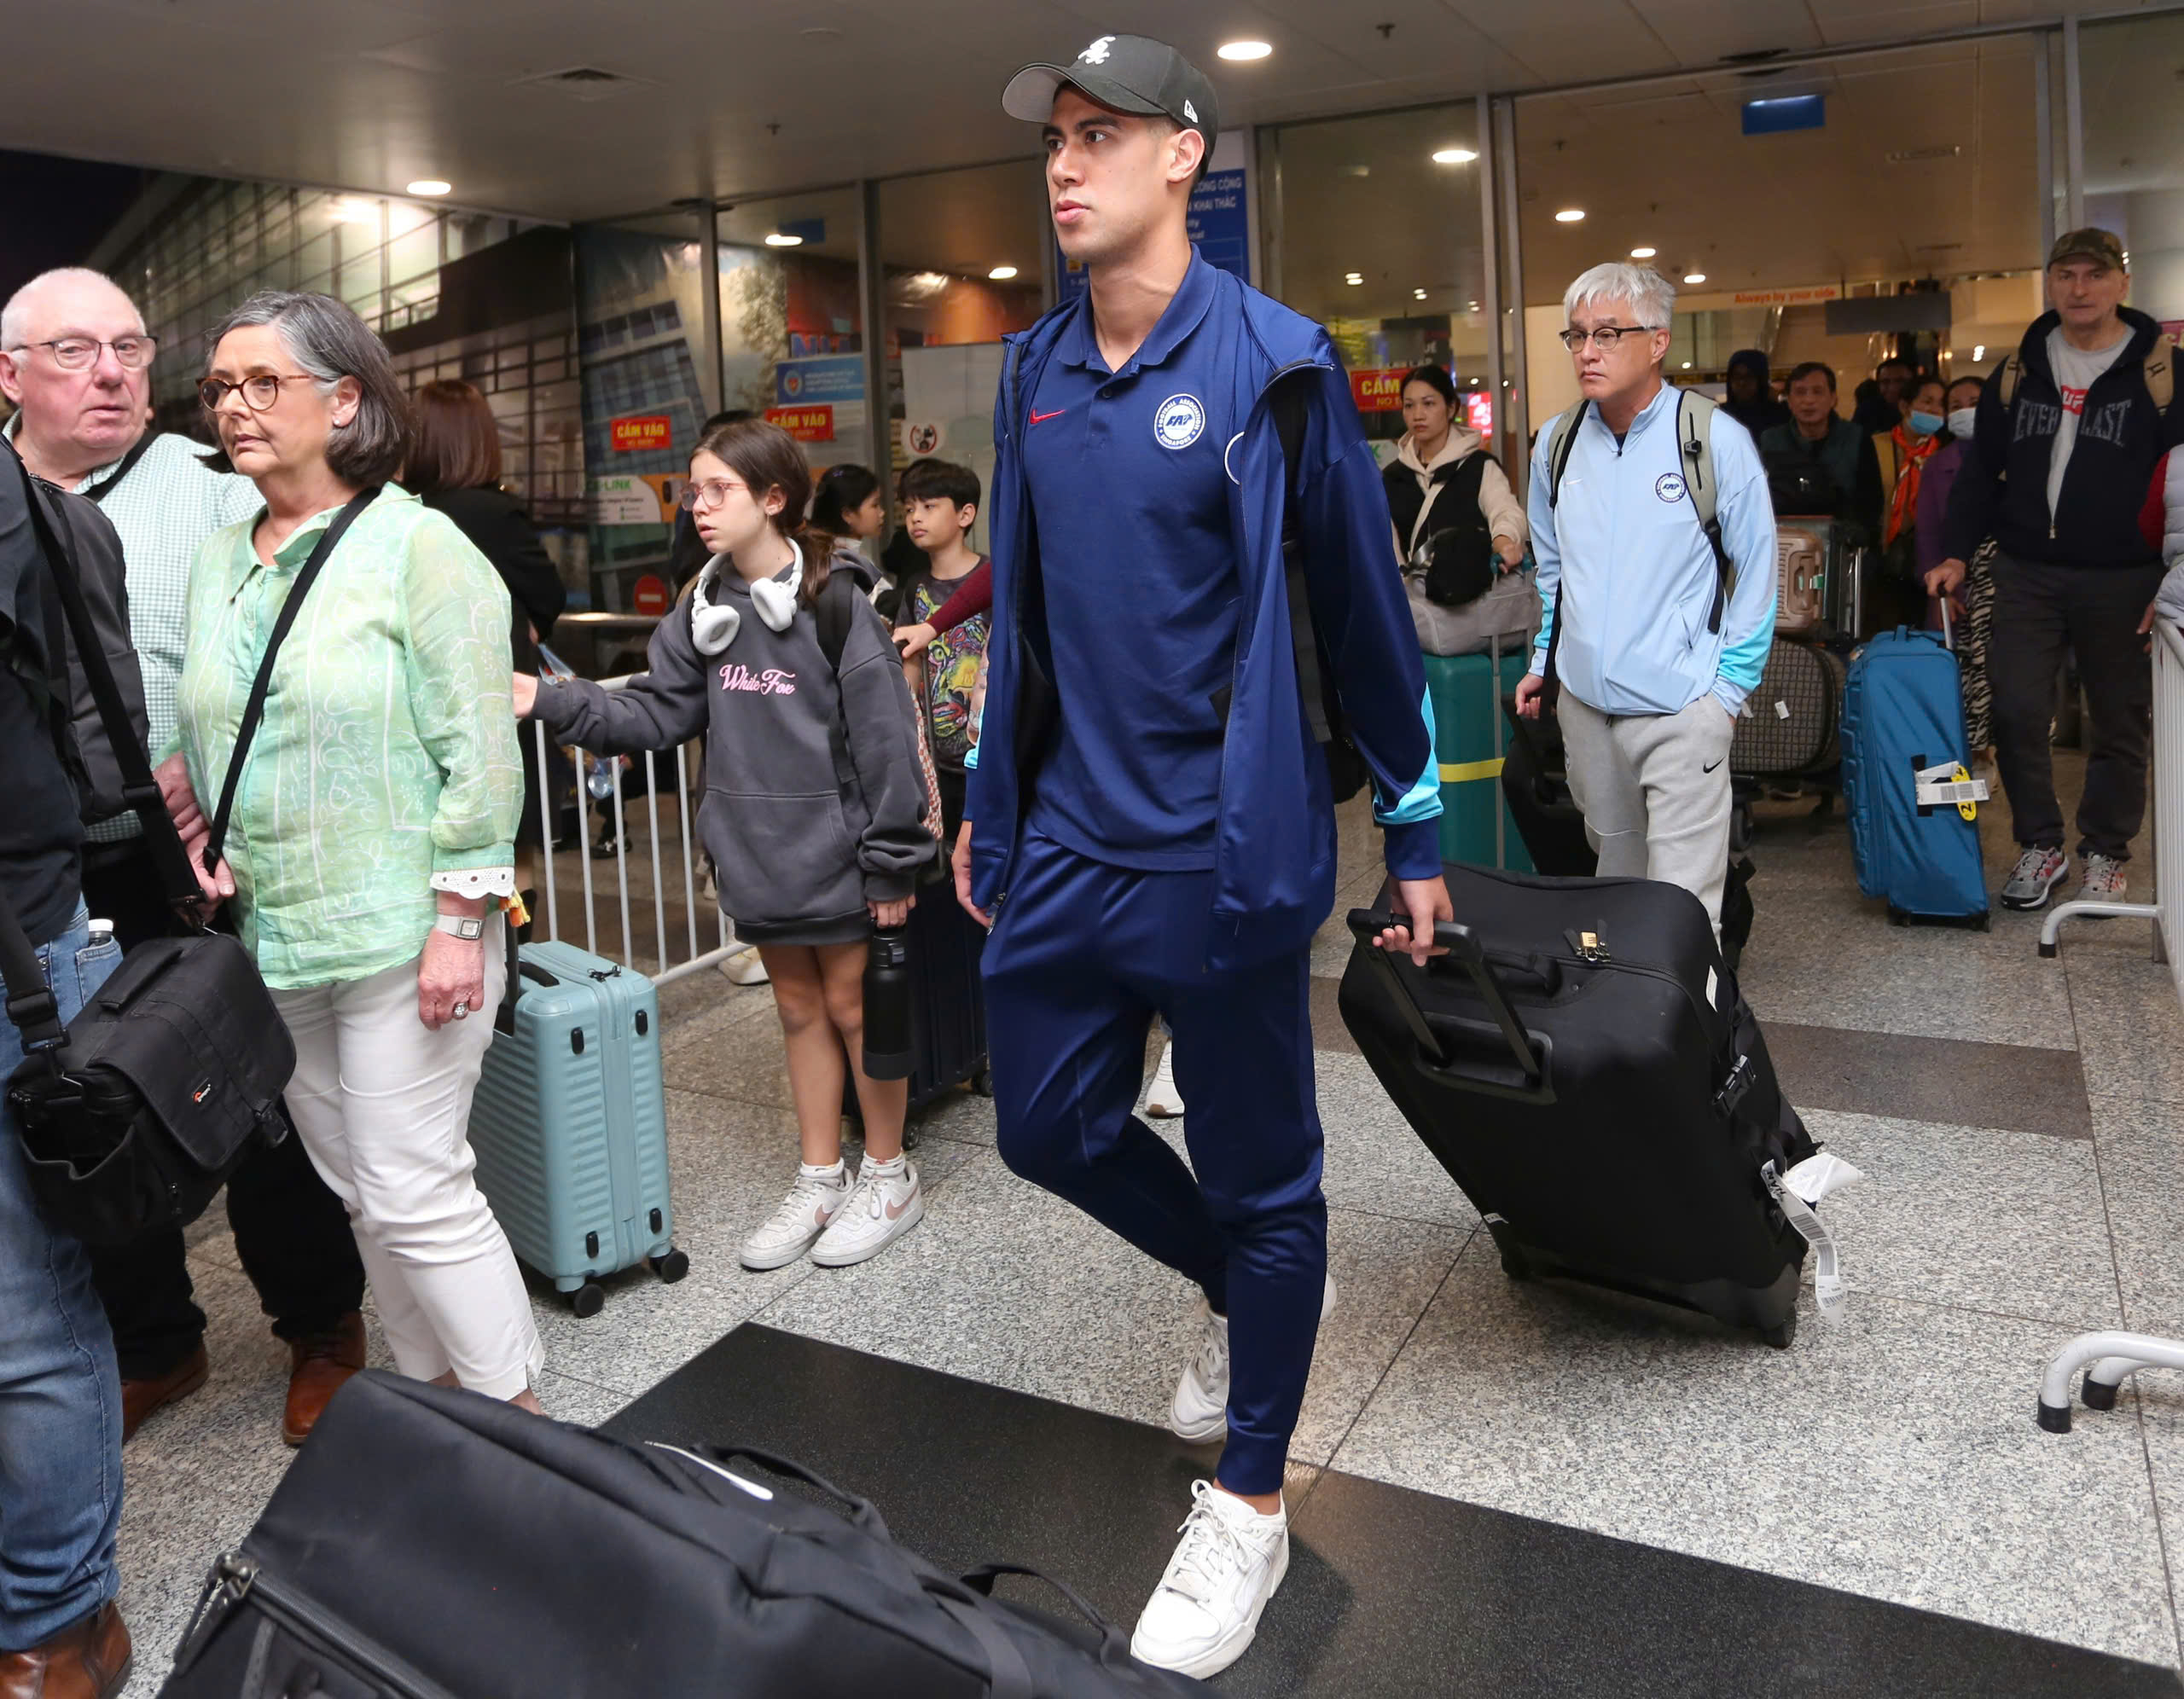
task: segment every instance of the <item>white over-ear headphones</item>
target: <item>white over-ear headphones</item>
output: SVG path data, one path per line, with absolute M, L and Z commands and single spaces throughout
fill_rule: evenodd
M 691 608 L 693 642 L 702 655 L 714 656 L 728 649 L 740 629 L 741 614 L 732 605 L 714 605 L 709 594 L 719 574 L 733 567 L 724 566 L 729 557 L 717 554 L 707 562 L 693 589 Z M 791 539 L 793 560 L 780 576 L 752 583 L 749 588 L 753 606 L 764 624 L 776 633 L 786 630 L 793 620 L 803 571 L 801 547 Z

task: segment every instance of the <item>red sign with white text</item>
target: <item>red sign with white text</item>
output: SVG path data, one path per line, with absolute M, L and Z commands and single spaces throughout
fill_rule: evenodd
M 765 410 L 765 420 L 781 427 L 794 440 L 804 443 L 831 443 L 835 439 L 834 407 L 828 403 L 771 408 Z
M 648 573 L 637 578 L 632 587 L 632 604 L 634 611 L 640 615 L 661 616 L 667 612 L 670 600 L 666 583 L 660 577 Z
M 610 422 L 610 442 L 613 449 L 619 451 L 636 451 L 650 449 L 665 449 L 671 447 L 671 420 L 668 415 L 636 415 L 613 419 Z
M 1399 411 L 1402 404 L 1401 391 L 1407 368 L 1368 368 L 1351 371 L 1350 379 L 1355 402 L 1361 413 Z

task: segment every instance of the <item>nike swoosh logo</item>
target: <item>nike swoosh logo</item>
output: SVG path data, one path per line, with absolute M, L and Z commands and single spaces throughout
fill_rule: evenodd
M 891 1221 L 898 1220 L 906 1210 L 909 1203 L 915 1199 L 917 1194 L 914 1192 L 899 1204 L 891 1203 L 885 1206 L 886 1217 Z
M 1710 774 L 1719 767 L 1726 757 L 1717 758 L 1716 763 L 1702 767 L 1702 773 Z
M 1035 409 L 1031 412 L 1029 416 L 1030 423 L 1033 425 L 1060 415 L 1067 410 L 1065 409 L 1054 410 L 1042 415 Z

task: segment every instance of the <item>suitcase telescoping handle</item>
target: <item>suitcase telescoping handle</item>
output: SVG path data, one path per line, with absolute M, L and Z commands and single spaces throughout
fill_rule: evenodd
M 1546 1041 L 1530 1034 L 1519 1020 L 1484 946 L 1468 926 L 1455 922 L 1440 922 L 1435 927 L 1435 941 L 1469 976 L 1507 1046 L 1522 1084 L 1513 1090 L 1502 1078 L 1482 1073 L 1451 1052 L 1442 1036 L 1432 1029 L 1390 951 L 1380 948 L 1374 941 L 1381 932 L 1397 924 L 1397 917 L 1385 910 L 1352 909 L 1346 919 L 1348 925 L 1426 1055 L 1440 1070 L 1499 1093 L 1542 1100 L 1553 1099 L 1548 1073 L 1548 1048 Z

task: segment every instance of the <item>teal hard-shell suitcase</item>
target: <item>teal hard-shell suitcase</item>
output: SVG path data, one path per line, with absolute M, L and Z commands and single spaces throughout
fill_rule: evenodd
M 580 1317 L 595 1314 L 605 1302 L 597 1279 L 643 1262 L 669 1283 L 688 1273 L 688 1255 L 674 1248 L 656 993 L 648 978 L 565 942 L 523 944 L 513 992 L 503 1000 L 475 1097 L 469 1128 L 478 1181 L 520 1261 L 555 1283 Z

